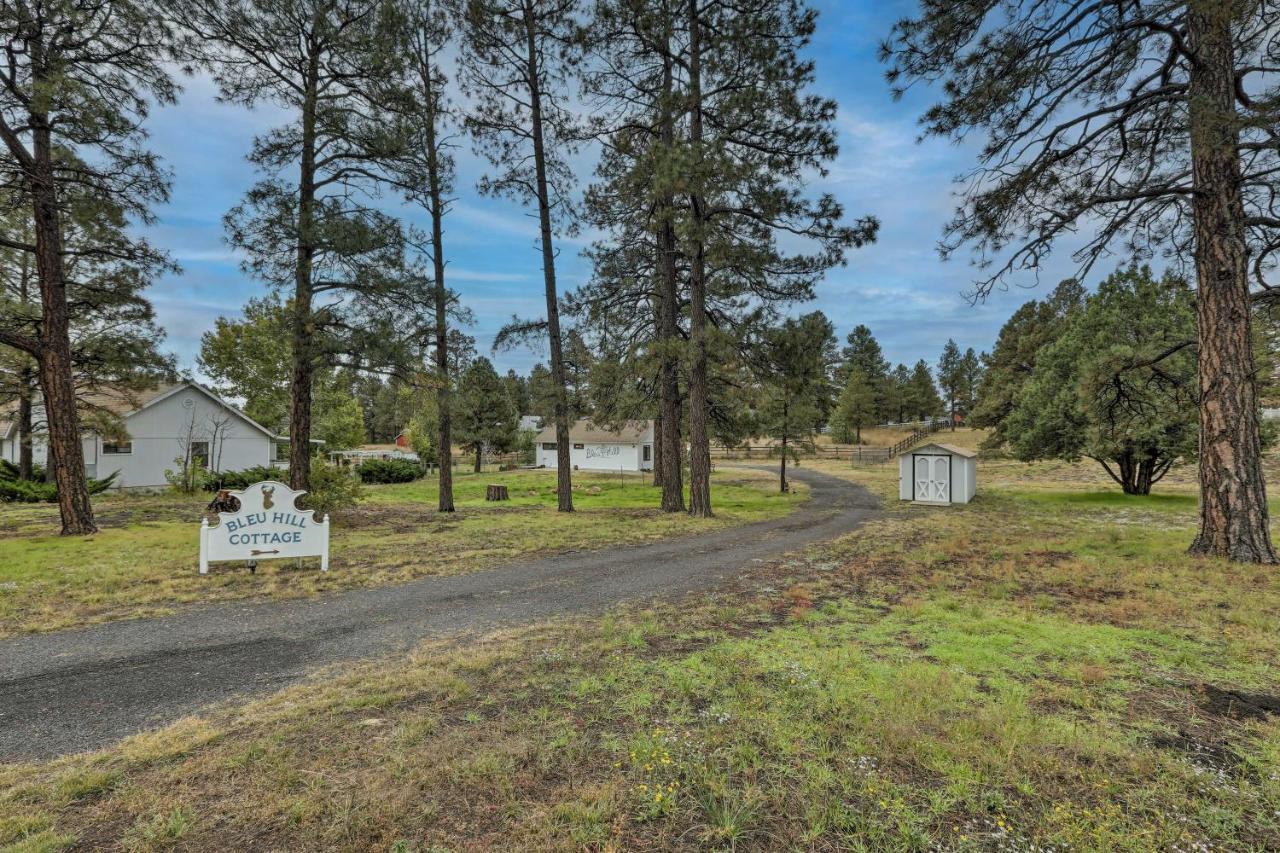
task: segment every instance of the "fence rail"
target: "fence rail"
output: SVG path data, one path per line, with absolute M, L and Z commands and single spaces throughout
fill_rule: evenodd
M 855 464 L 880 464 L 888 462 L 944 427 L 944 421 L 922 422 L 911 434 L 891 446 L 865 445 L 853 445 L 839 446 L 819 445 L 803 451 L 801 455 L 806 457 L 839 461 L 849 461 Z M 748 445 L 734 447 L 712 446 L 710 455 L 714 459 L 774 459 L 781 448 L 777 444 L 761 445 Z
M 855 445 L 842 447 L 820 446 L 800 452 L 803 457 L 868 463 L 887 461 L 889 448 L 881 446 L 868 446 Z M 710 450 L 711 458 L 716 459 L 736 460 L 741 459 L 755 459 L 764 460 L 776 458 L 780 447 L 776 445 L 753 445 L 736 447 L 713 446 Z
M 935 420 L 924 425 L 909 436 L 889 448 L 889 458 L 894 458 L 912 447 L 925 438 L 939 431 L 945 425 L 940 421 Z

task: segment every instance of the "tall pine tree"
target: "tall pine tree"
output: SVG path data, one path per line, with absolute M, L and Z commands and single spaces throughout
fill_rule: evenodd
M 536 209 L 546 311 L 546 319 L 539 323 L 516 323 L 516 328 L 544 330 L 550 355 L 550 375 L 554 388 L 553 415 L 557 440 L 558 510 L 573 512 L 569 438 L 570 414 L 556 272 L 555 227 L 567 210 L 573 178 L 566 159 L 577 135 L 568 102 L 568 70 L 577 51 L 578 0 L 467 0 L 465 8 L 461 82 L 474 103 L 465 123 L 494 170 L 480 183 L 482 192 L 510 197 Z
M 291 346 L 289 479 L 292 488 L 307 489 L 310 471 L 314 374 L 338 351 L 381 362 L 385 343 L 417 340 L 424 325 L 421 277 L 405 274 L 404 239 L 397 222 L 368 203 L 387 176 L 391 160 L 404 149 L 403 127 L 383 115 L 400 75 L 400 19 L 391 3 L 380 0 L 179 0 L 174 12 L 189 32 L 188 50 L 212 71 L 224 100 L 247 106 L 272 103 L 283 109 L 284 123 L 255 139 L 249 157 L 263 177 L 225 217 L 229 239 L 244 255 L 243 269 L 288 298 Z
M 942 100 L 923 114 L 926 134 L 959 140 L 983 133 L 978 168 L 968 171 L 961 204 L 944 238 L 944 256 L 968 244 L 992 271 L 976 284 L 978 297 L 1022 270 L 1039 268 L 1060 238 L 1073 239 L 1087 225 L 1092 234 L 1074 254 L 1083 260 L 1079 278 L 1115 245 L 1195 259 L 1200 410 L 1200 528 L 1192 553 L 1275 564 L 1263 474 L 1251 307 L 1251 282 L 1265 301 L 1280 298 L 1274 275 L 1280 256 L 1280 196 L 1271 191 L 1280 161 L 1274 130 L 1280 122 L 1280 50 L 1276 39 L 1280 10 L 1274 3 L 1203 0 L 1095 4 L 1092 0 L 1048 0 L 1035 3 L 925 3 L 919 16 L 898 22 L 882 50 L 896 94 L 918 81 L 941 83 Z
M 75 303 L 76 284 L 69 274 L 69 223 L 89 224 L 99 215 L 112 224 L 150 220 L 152 206 L 168 199 L 169 181 L 154 157 L 143 148 L 144 122 L 153 103 L 172 103 L 178 90 L 168 74 L 174 39 L 160 7 L 145 0 L 103 0 L 96 2 L 7 3 L 0 5 L 0 38 L 5 42 L 7 59 L 0 68 L 0 144 L 14 200 L 30 223 L 30 240 L 6 235 L 5 246 L 33 257 L 40 318 L 34 332 L 0 326 L 0 344 L 25 352 L 36 364 L 47 419 L 50 459 L 64 535 L 90 534 L 97 530 L 89 499 L 76 394 L 71 315 L 85 309 Z M 118 226 L 114 231 L 73 249 L 106 263 L 119 262 L 148 272 L 165 263 L 162 254 Z

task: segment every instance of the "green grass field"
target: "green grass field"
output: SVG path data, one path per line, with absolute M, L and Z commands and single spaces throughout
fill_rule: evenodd
M 292 562 L 263 562 L 254 576 L 235 564 L 215 564 L 208 576 L 197 575 L 199 522 L 209 496 L 103 495 L 94 502 L 102 532 L 87 538 L 59 537 L 55 506 L 0 503 L 0 636 L 35 630 L 51 630 L 107 620 L 168 613 L 181 604 L 243 598 L 305 596 L 338 589 L 396 583 L 427 575 L 454 574 L 481 569 L 524 556 L 647 541 L 787 514 L 803 497 L 803 488 L 793 495 L 780 495 L 768 475 L 745 471 L 722 472 L 716 477 L 717 518 L 702 520 L 657 511 L 659 492 L 646 477 L 578 473 L 575 477 L 575 514 L 556 513 L 554 471 L 456 474 L 456 514 L 438 514 L 435 480 L 367 488 L 367 498 L 358 508 L 334 514 L 331 571 L 322 575 L 311 560 L 298 570 Z M 483 489 L 490 482 L 508 484 L 511 501 L 486 504 Z
M 1256 851 L 1280 849 L 1280 574 L 1273 568 L 1188 558 L 1196 508 L 1183 492 L 1137 500 L 1104 490 L 1086 470 L 1063 465 L 1025 476 L 999 461 L 980 466 L 980 499 L 965 507 L 909 507 L 889 500 L 887 517 L 857 533 L 754 571 L 716 594 L 492 636 L 466 647 L 429 643 L 405 659 L 350 668 L 250 705 L 212 712 L 98 753 L 0 770 L 0 838 L 26 851 L 119 845 L 130 849 L 551 850 L 698 850 Z M 895 487 L 891 470 L 831 468 L 891 498 Z

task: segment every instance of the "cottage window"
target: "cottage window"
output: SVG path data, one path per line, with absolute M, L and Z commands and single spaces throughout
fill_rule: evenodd
M 584 449 L 584 444 L 582 443 L 576 443 L 573 445 L 573 449 L 580 450 Z
M 548 451 L 554 451 L 557 446 L 554 442 L 543 442 L 542 445 L 542 449 Z
M 112 443 L 108 442 L 104 442 L 102 448 L 103 455 L 127 455 L 132 453 L 132 445 L 131 441 Z
M 195 441 L 191 443 L 190 455 L 193 466 L 201 468 L 208 468 L 210 456 L 208 441 Z
M 651 445 L 643 445 L 642 456 L 643 461 L 647 462 L 651 461 L 652 451 Z

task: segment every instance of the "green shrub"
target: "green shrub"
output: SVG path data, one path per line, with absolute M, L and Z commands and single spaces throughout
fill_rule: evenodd
M 212 479 L 213 475 L 196 460 L 185 460 L 181 457 L 176 457 L 174 461 L 176 468 L 164 470 L 164 476 L 171 488 L 182 494 L 194 494 L 206 488 L 208 482 Z
M 363 497 L 363 488 L 359 479 L 345 469 L 330 465 L 319 456 L 312 460 L 310 476 L 310 489 L 299 501 L 300 508 L 316 510 L 316 517 L 321 518 L 335 510 L 355 506 Z
M 203 487 L 207 491 L 217 491 L 223 489 L 241 490 L 257 482 L 270 481 L 287 482 L 287 470 L 269 466 L 257 466 L 238 471 L 214 472 Z
M 4 476 L 4 472 L 0 470 L 0 502 L 31 503 L 47 502 L 56 503 L 58 496 L 56 484 L 37 481 L 22 481 Z M 119 470 L 102 479 L 87 478 L 88 491 L 90 495 L 99 494 L 112 486 L 119 475 Z
M 426 469 L 421 463 L 405 459 L 369 459 L 359 465 L 356 470 L 361 482 L 368 484 L 382 484 L 411 482 L 425 475 Z
M 19 469 L 17 465 L 6 460 L 0 459 L 0 479 L 4 479 L 15 480 L 19 479 Z M 38 464 L 33 464 L 32 468 L 31 481 L 43 481 L 45 478 L 45 466 Z

